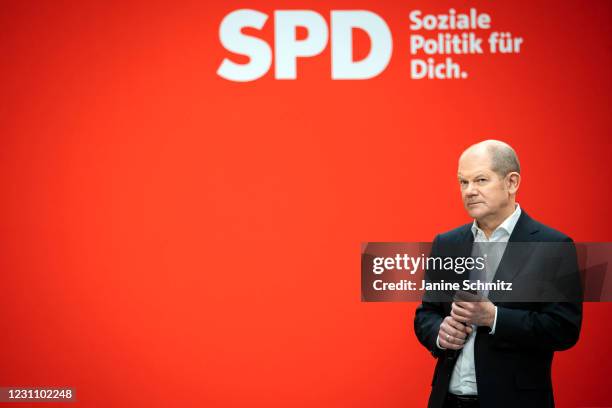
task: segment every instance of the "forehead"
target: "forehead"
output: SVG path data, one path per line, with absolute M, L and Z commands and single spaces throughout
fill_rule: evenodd
M 458 173 L 460 177 L 470 178 L 482 174 L 488 175 L 492 173 L 490 155 L 483 151 L 478 151 L 474 152 L 467 152 L 462 155 L 459 160 Z

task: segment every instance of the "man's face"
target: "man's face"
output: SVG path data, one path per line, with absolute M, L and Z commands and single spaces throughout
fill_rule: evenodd
M 480 220 L 484 220 L 488 218 L 495 218 L 500 212 L 511 204 L 509 191 L 505 179 L 491 170 L 491 161 L 489 155 L 485 152 L 471 152 L 463 155 L 459 161 L 458 176 L 464 206 L 470 217 Z

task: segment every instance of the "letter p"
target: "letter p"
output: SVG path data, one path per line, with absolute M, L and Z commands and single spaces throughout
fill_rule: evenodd
M 296 79 L 297 75 L 297 57 L 309 57 L 317 55 L 325 49 L 328 41 L 328 30 L 326 22 L 322 16 L 314 11 L 302 10 L 280 10 L 275 12 L 275 79 Z M 308 34 L 307 38 L 303 40 L 296 40 L 296 26 L 306 27 Z

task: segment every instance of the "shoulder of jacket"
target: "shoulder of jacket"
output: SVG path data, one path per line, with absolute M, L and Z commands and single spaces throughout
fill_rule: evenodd
M 544 239 L 551 242 L 564 242 L 573 241 L 569 236 L 562 232 L 552 228 L 532 218 L 531 221 L 536 228 L 537 228 L 537 232 L 540 239 Z

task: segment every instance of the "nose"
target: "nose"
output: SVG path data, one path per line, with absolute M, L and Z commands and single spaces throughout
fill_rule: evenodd
M 478 191 L 474 183 L 470 182 L 469 182 L 467 187 L 465 189 L 465 195 L 469 197 L 475 196 L 478 195 Z

